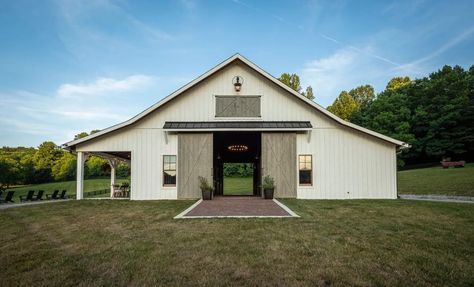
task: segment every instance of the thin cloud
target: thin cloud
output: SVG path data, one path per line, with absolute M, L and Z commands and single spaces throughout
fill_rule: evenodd
M 390 64 L 394 66 L 400 66 L 400 64 L 389 59 L 385 57 L 375 54 L 371 52 L 366 49 L 361 49 L 356 47 L 352 45 L 347 44 L 334 38 L 320 32 L 320 36 L 328 40 L 351 49 L 357 52 L 374 58 L 379 60 Z
M 94 82 L 90 83 L 68 84 L 63 84 L 58 88 L 57 93 L 60 97 L 72 97 L 88 95 L 99 96 L 108 94 L 112 92 L 121 92 L 128 91 L 136 89 L 141 88 L 150 84 L 153 78 L 149 76 L 145 75 L 133 75 L 121 80 L 110 78 L 99 78 Z
M 400 72 L 390 68 L 385 65 L 380 65 L 380 60 L 365 53 L 361 53 L 349 47 L 340 49 L 326 57 L 307 62 L 303 67 L 301 73 L 301 81 L 303 86 L 310 85 L 313 87 L 316 99 L 314 100 L 323 106 L 329 106 L 342 90 L 349 90 L 361 85 L 370 84 L 378 91 L 383 90 L 389 80 L 396 76 L 400 76 Z M 365 51 L 372 51 L 371 46 L 358 50 Z M 413 77 L 413 73 L 404 73 L 403 75 Z
M 342 49 L 327 57 L 314 60 L 306 63 L 302 71 L 302 82 L 306 85 L 311 85 L 315 90 L 316 101 L 324 106 L 326 106 L 336 97 L 338 93 L 348 85 L 354 84 L 354 78 L 357 74 L 353 73 L 354 66 L 357 66 L 358 58 L 358 54 L 351 49 Z
M 474 26 L 456 36 L 452 38 L 447 42 L 443 45 L 431 53 L 414 61 L 401 65 L 394 70 L 412 71 L 416 71 L 420 70 L 419 65 L 435 58 L 447 51 L 453 47 L 470 38 L 474 33 Z

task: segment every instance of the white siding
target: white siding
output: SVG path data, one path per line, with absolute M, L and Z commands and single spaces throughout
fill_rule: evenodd
M 131 127 L 123 131 L 97 139 L 82 145 L 77 148 L 78 151 L 130 151 L 132 159 L 131 162 L 131 200 L 172 199 L 177 199 L 177 187 L 163 187 L 162 178 L 163 155 L 177 155 L 177 135 L 168 135 L 168 140 L 167 144 L 163 129 L 138 129 Z
M 395 178 L 396 174 L 396 160 L 395 147 L 382 141 L 373 139 L 368 136 L 341 127 L 340 129 L 313 129 L 310 142 L 306 134 L 297 134 L 297 154 L 311 154 L 313 158 L 313 186 L 301 186 L 298 182 L 297 197 L 307 199 L 346 199 L 369 198 L 396 198 L 397 194 Z
M 169 135 L 167 144 L 162 127 L 166 121 L 207 121 L 224 120 L 215 118 L 215 95 L 261 95 L 262 121 L 310 121 L 313 127 L 310 141 L 305 133 L 297 134 L 297 154 L 313 154 L 313 179 L 314 183 L 312 187 L 297 187 L 297 198 L 343 199 L 350 198 L 396 198 L 396 185 L 395 146 L 373 137 L 340 125 L 334 121 L 282 89 L 241 62 L 231 64 L 171 101 L 133 125 L 92 140 L 77 146 L 77 151 L 131 151 L 132 155 L 131 169 L 132 173 L 132 199 L 177 199 L 176 188 L 162 188 L 162 154 L 177 154 L 177 135 Z M 238 74 L 245 79 L 240 93 L 235 93 L 231 79 Z

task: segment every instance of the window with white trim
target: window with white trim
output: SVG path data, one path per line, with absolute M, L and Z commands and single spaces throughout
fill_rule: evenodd
M 299 155 L 299 184 L 302 185 L 312 185 L 312 155 Z
M 163 158 L 163 186 L 176 186 L 176 155 L 164 155 Z

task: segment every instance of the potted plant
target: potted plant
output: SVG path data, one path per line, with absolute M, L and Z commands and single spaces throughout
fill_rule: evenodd
M 262 185 L 264 192 L 264 198 L 267 199 L 273 199 L 275 186 L 274 183 L 274 177 L 273 179 L 270 175 L 266 175 L 263 180 L 263 184 Z
M 202 194 L 202 199 L 205 200 L 210 200 L 212 199 L 213 191 L 213 187 L 209 185 L 208 180 L 205 178 L 201 176 L 198 177 L 199 182 L 199 186 L 201 190 Z

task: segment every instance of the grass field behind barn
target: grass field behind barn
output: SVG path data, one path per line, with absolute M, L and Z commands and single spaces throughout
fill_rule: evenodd
M 398 194 L 420 194 L 449 195 L 470 196 L 474 196 L 474 164 L 470 163 L 463 168 L 454 168 L 444 169 L 440 166 L 438 167 L 426 168 L 402 171 L 398 172 Z
M 75 201 L 0 210 L 0 286 L 86 286 L 123 285 L 142 286 L 168 285 L 272 286 L 358 285 L 369 286 L 473 286 L 474 279 L 474 205 L 395 200 L 314 201 L 307 200 L 281 200 L 302 217 L 285 219 L 171 219 L 177 214 L 189 206 L 193 201 Z
M 251 177 L 224 177 L 224 195 L 253 195 L 253 178 Z

